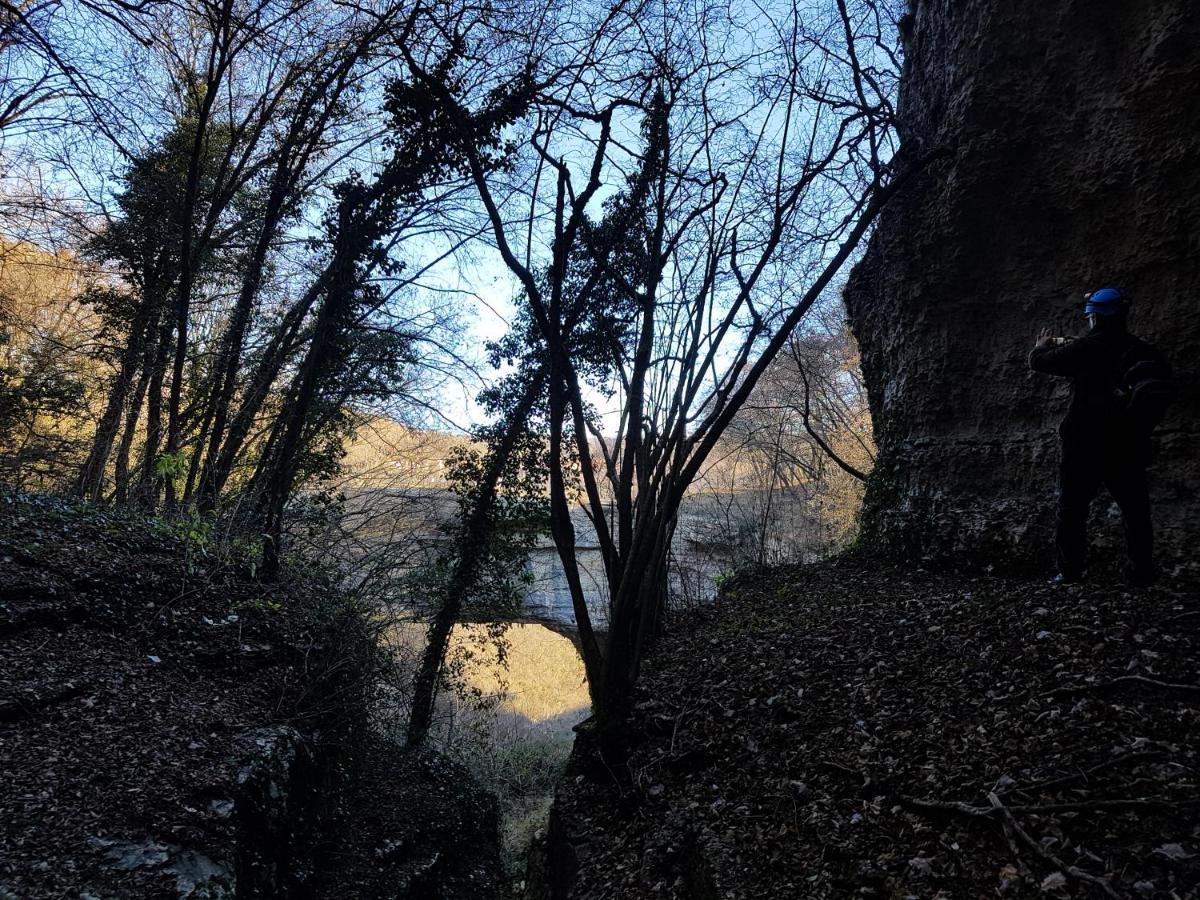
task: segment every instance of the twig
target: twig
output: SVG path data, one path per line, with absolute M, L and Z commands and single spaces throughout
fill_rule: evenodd
M 818 766 L 827 768 L 857 778 L 863 778 L 867 777 L 863 772 L 829 759 L 822 759 L 815 762 Z
M 920 811 L 957 813 L 973 817 L 987 817 L 993 814 L 996 810 L 988 807 L 980 807 L 959 801 L 949 801 L 925 800 L 899 795 L 898 799 L 902 805 Z
M 1158 810 L 1187 807 L 1200 805 L 1200 799 L 1193 800 L 1173 801 L 1151 798 L 1128 798 L 1090 800 L 1044 804 L 1024 804 L 1004 807 L 1015 813 L 1042 815 L 1064 812 L 1093 811 L 1098 812 L 1141 810 Z M 960 801 L 923 800 L 900 795 L 899 799 L 902 805 L 921 811 L 956 813 L 972 817 L 989 817 L 998 811 L 997 807 L 976 806 Z M 988 792 L 990 797 L 995 792 Z
M 1094 691 L 1100 691 L 1116 689 L 1129 684 L 1138 684 L 1163 690 L 1182 692 L 1187 694 L 1200 695 L 1200 685 L 1180 683 L 1165 682 L 1139 675 L 1130 675 L 1115 678 L 1108 681 L 1056 688 L 1044 694 L 1043 696 L 1063 696 Z
M 1012 812 L 1005 806 L 994 792 L 989 792 L 988 798 L 994 810 L 1000 813 L 1014 834 L 1020 839 L 1043 860 L 1055 866 L 1060 870 L 1078 880 L 1097 885 L 1108 895 L 1114 897 L 1118 896 L 1107 880 L 1090 874 L 1077 867 L 1069 865 L 1045 848 L 1040 842 L 1036 841 L 1020 826 Z
M 1078 811 L 1098 811 L 1157 810 L 1200 805 L 1200 799 L 1173 801 L 1150 798 L 1130 798 L 1126 799 L 1107 799 L 1046 804 L 1016 805 L 1009 808 L 1014 812 L 1037 814 Z
M 1162 620 L 1162 624 L 1179 622 L 1192 617 L 1200 616 L 1200 610 L 1189 610 Z
M 999 794 L 1021 793 L 1047 789 L 1080 780 L 1086 781 L 1103 771 L 1116 766 L 1156 758 L 1160 758 L 1165 755 L 1163 751 L 1157 750 L 1149 750 L 1129 753 L 1107 760 L 1088 769 L 1082 771 L 1031 783 L 1027 785 L 1015 785 L 995 791 Z
M 59 685 L 40 695 L 31 692 L 11 697 L 0 698 L 0 722 L 13 722 L 23 718 L 31 718 L 42 711 L 76 697 L 86 692 L 93 683 L 89 680 L 78 680 Z
M 1021 863 L 1021 854 L 1015 839 L 1015 833 L 1009 817 L 1003 817 L 1001 823 L 1002 830 L 1011 852 L 1020 866 Z M 993 804 L 990 808 L 991 811 L 996 811 L 1000 808 Z M 991 794 L 989 800 L 996 796 Z M 1021 868 L 1025 868 L 1022 864 Z

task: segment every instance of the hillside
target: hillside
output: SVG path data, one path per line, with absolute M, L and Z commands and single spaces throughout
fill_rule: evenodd
M 273 586 L 260 583 L 239 543 L 223 543 L 196 523 L 111 512 L 49 498 L 0 495 L 0 814 L 0 898 L 83 897 L 313 897 L 327 884 L 339 896 L 418 896 L 433 878 L 446 898 L 474 898 L 500 875 L 495 811 L 464 774 L 441 757 L 404 755 L 368 724 L 372 700 L 383 674 L 372 623 L 327 573 L 307 563 Z M 365 872 L 388 893 L 345 893 L 341 888 L 361 884 Z
M 1194 584 L 1140 594 L 1105 585 L 1063 591 L 1028 581 L 883 567 L 863 559 L 847 558 L 811 567 L 771 571 L 735 582 L 713 606 L 691 616 L 663 641 L 639 689 L 629 781 L 625 785 L 581 765 L 561 786 L 544 855 L 547 895 L 592 898 L 970 897 L 1105 896 L 1177 898 L 1200 897 L 1200 832 L 1197 827 L 1200 726 L 1200 688 L 1195 675 L 1200 625 Z

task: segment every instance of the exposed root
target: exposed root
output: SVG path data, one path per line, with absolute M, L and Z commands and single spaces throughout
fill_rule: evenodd
M 995 792 L 989 792 L 988 798 L 994 810 L 998 811 L 1014 834 L 1034 852 L 1042 860 L 1051 864 L 1064 873 L 1078 880 L 1099 886 L 1108 896 L 1119 896 L 1107 880 L 1093 875 L 1075 866 L 1069 865 L 1048 850 L 1025 831 L 1017 821 L 1012 811 L 1005 807 Z
M 43 693 L 37 694 L 31 692 L 23 696 L 0 699 L 0 722 L 11 722 L 31 717 L 48 708 L 79 696 L 87 690 L 89 683 L 80 681 L 63 684 Z
M 1165 691 L 1179 692 L 1200 697 L 1200 685 L 1166 682 L 1139 675 L 1130 675 L 1115 678 L 1107 681 L 1055 688 L 1042 696 L 1067 696 L 1095 691 L 1115 690 L 1128 685 L 1139 685 Z

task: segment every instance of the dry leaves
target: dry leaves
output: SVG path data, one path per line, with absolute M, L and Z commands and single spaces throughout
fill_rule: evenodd
M 564 831 L 580 847 L 579 896 L 592 898 L 973 897 L 1102 896 L 1193 897 L 1200 881 L 1199 692 L 1159 685 L 1196 686 L 1200 641 L 1194 584 L 1130 593 L 1117 584 L 1061 589 L 1039 582 L 906 570 L 849 558 L 817 566 L 774 571 L 741 580 L 718 602 L 667 636 L 640 686 L 630 788 L 583 777 L 569 783 L 559 797 Z

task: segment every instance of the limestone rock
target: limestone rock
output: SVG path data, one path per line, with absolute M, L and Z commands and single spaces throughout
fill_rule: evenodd
M 104 858 L 114 869 L 127 872 L 136 871 L 156 879 L 159 884 L 172 884 L 174 896 L 182 900 L 226 900 L 235 896 L 235 883 L 234 874 L 230 866 L 196 850 L 148 839 L 140 841 L 122 841 L 94 837 L 88 842 L 92 848 L 103 852 Z
M 1115 282 L 1136 297 L 1132 329 L 1167 353 L 1182 383 L 1182 396 L 1160 431 L 1160 453 L 1150 473 L 1162 555 L 1185 558 L 1189 526 L 1200 512 L 1200 388 L 1196 348 L 1200 346 L 1200 132 L 1200 21 L 1191 0 L 1164 0 L 1154 4 L 1065 0 L 1059 3 L 1010 3 L 1003 0 L 923 0 L 914 7 L 900 100 L 902 160 L 943 146 L 954 154 L 915 182 L 885 210 L 864 259 L 851 276 L 845 299 L 860 348 L 881 455 L 867 497 L 864 537 L 871 543 L 922 555 L 969 551 L 988 561 L 1012 558 L 1049 564 L 1057 457 L 1056 426 L 1066 408 L 1066 384 L 1028 371 L 1025 356 L 1042 326 L 1064 335 L 1082 330 L 1082 292 Z M 1120 542 L 1119 525 L 1092 530 Z
M 291 725 L 255 729 L 240 740 L 240 751 L 246 759 L 238 774 L 234 813 L 239 832 L 237 869 L 239 896 L 285 897 L 298 882 L 308 876 L 308 865 L 301 855 L 304 840 L 310 830 L 319 788 L 319 773 L 309 741 Z

